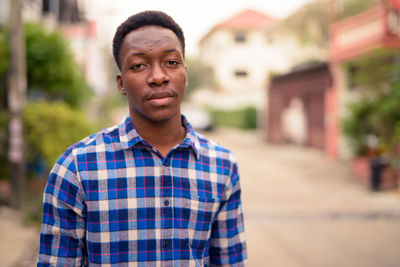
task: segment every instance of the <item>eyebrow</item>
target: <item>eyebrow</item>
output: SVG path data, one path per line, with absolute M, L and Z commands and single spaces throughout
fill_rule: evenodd
M 143 52 L 133 52 L 128 55 L 130 56 L 144 56 L 147 54 Z M 175 52 L 179 52 L 178 49 L 172 48 L 170 49 L 166 49 L 168 50 L 163 51 L 163 54 L 167 54 Z
M 175 52 L 178 52 L 178 50 L 174 48 L 173 49 L 169 49 L 164 51 L 164 54 Z
M 143 56 L 146 54 L 142 52 L 132 52 L 134 53 L 130 53 L 129 56 Z

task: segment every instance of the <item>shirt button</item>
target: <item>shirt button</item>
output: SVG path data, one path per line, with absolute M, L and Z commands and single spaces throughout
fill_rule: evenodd
M 169 206 L 169 202 L 170 204 L 169 200 L 165 200 L 164 203 L 165 206 Z
M 163 165 L 166 166 L 170 166 L 170 162 L 169 161 L 165 161 Z
M 169 247 L 170 245 L 170 241 L 169 240 L 165 240 L 164 243 L 164 247 Z

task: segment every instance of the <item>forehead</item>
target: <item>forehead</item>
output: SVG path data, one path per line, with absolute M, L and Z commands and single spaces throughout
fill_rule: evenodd
M 182 52 L 182 47 L 180 42 L 177 36 L 172 30 L 158 26 L 145 26 L 132 31 L 125 36 L 122 47 L 121 52 L 132 50 L 152 50 L 158 47 L 168 46 L 173 47 L 177 49 Z

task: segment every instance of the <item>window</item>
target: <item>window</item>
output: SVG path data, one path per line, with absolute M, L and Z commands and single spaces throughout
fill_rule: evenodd
M 234 77 L 240 78 L 244 78 L 248 76 L 248 72 L 244 70 L 236 70 L 234 74 L 236 76 Z
M 347 73 L 347 85 L 349 90 L 353 90 L 357 89 L 356 76 L 358 72 L 358 68 L 354 65 L 352 65 L 348 68 Z
M 395 34 L 400 35 L 400 13 L 393 10 L 389 12 L 388 19 L 388 28 L 391 33 Z
M 242 43 L 246 42 L 246 36 L 244 32 L 236 32 L 235 35 L 235 42 L 238 43 Z
M 42 3 L 42 13 L 45 14 L 50 13 L 51 9 L 50 11 L 50 0 L 43 0 Z

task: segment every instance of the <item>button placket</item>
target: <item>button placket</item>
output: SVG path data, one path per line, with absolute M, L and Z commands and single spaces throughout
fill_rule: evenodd
M 170 240 L 165 240 L 163 246 L 164 244 L 164 248 L 168 248 L 169 247 L 171 243 Z
M 164 206 L 167 207 L 169 206 L 170 202 L 168 199 L 165 199 L 164 202 Z
M 161 245 L 163 250 L 163 260 L 171 260 L 173 255 L 172 248 L 173 219 L 172 195 L 173 193 L 172 186 L 173 188 L 172 175 L 172 171 L 170 165 L 170 159 L 165 158 L 162 163 L 162 175 L 161 184 L 162 188 L 160 201 L 162 213 L 162 220 L 163 218 L 162 224 L 163 228 L 162 233 L 162 241 Z

